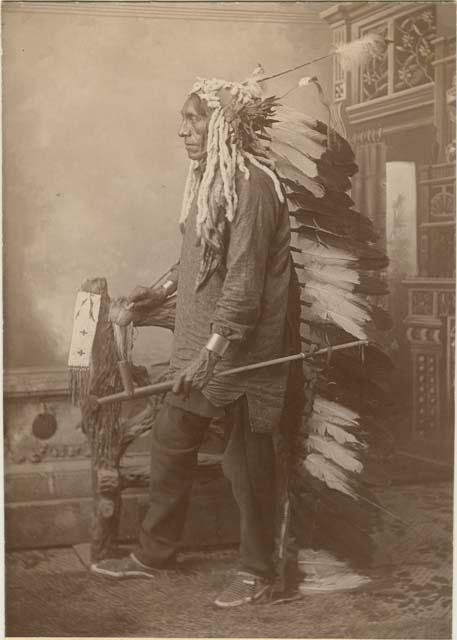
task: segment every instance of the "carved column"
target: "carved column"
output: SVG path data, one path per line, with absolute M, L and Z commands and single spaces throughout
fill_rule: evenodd
M 353 136 L 351 140 L 354 150 L 357 163 L 360 171 L 353 177 L 352 197 L 357 208 L 370 217 L 379 236 L 381 244 L 385 246 L 386 202 L 385 182 L 386 168 L 386 146 L 382 128 L 375 128 L 361 130 Z

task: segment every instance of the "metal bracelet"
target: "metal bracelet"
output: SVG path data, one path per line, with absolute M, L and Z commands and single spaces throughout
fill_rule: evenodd
M 213 333 L 205 346 L 207 350 L 214 352 L 221 357 L 222 357 L 230 345 L 230 341 L 217 333 Z

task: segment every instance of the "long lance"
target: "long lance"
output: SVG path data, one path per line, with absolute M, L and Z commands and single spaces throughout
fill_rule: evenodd
M 102 405 L 117 401 L 124 401 L 153 395 L 166 393 L 172 389 L 174 382 L 168 381 L 135 388 L 134 389 L 129 364 L 125 361 L 119 363 L 120 367 L 120 372 L 124 390 L 114 394 L 97 398 L 97 404 Z M 306 354 L 302 352 L 287 356 L 229 369 L 216 375 L 215 377 L 223 377 L 278 365 L 299 360 L 307 360 L 326 353 L 330 355 L 334 352 L 369 345 L 368 341 L 359 340 L 338 345 L 322 348 L 310 353 Z

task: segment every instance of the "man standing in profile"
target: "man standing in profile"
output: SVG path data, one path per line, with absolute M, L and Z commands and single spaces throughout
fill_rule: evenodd
M 150 505 L 140 530 L 139 545 L 128 558 L 104 560 L 92 566 L 93 573 L 112 578 L 142 577 L 152 578 L 175 559 L 179 548 L 197 462 L 197 454 L 212 417 L 230 415 L 233 425 L 223 464 L 240 510 L 240 564 L 234 578 L 214 603 L 221 607 L 236 606 L 259 599 L 269 591 L 276 575 L 275 549 L 277 534 L 278 485 L 275 437 L 283 423 L 291 367 L 286 364 L 233 376 L 219 377 L 227 369 L 284 356 L 297 348 L 298 323 L 290 322 L 292 308 L 297 316 L 298 291 L 290 256 L 289 216 L 282 188 L 262 147 L 261 138 L 272 117 L 273 103 L 263 100 L 257 82 L 234 83 L 217 80 L 197 80 L 183 107 L 179 132 L 191 162 L 187 178 L 180 222 L 184 233 L 180 261 L 163 287 L 138 287 L 131 293 L 132 314 L 161 304 L 172 292 L 177 291 L 176 323 L 170 369 L 174 377 L 173 392 L 168 394 L 152 432 Z

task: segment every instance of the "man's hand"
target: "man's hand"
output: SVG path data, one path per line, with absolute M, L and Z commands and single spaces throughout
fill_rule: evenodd
M 110 321 L 115 323 L 122 327 L 126 326 L 130 323 L 141 318 L 142 313 L 150 311 L 159 306 L 164 302 L 167 296 L 167 290 L 163 287 L 150 288 L 138 286 L 130 293 L 127 299 L 121 298 L 112 301 L 109 315 Z
M 167 293 L 164 287 L 155 287 L 151 288 L 138 286 L 133 289 L 126 300 L 132 311 L 139 310 L 151 310 L 161 305 L 165 300 L 167 296 Z
M 185 369 L 178 374 L 175 379 L 172 391 L 176 394 L 181 394 L 188 398 L 192 389 L 202 389 L 206 386 L 213 375 L 214 369 L 221 358 L 218 354 L 204 347 L 197 358 Z

